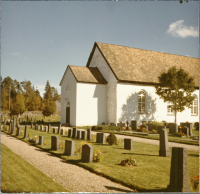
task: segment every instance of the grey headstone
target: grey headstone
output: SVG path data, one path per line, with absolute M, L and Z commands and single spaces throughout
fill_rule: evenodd
M 45 126 L 45 132 L 49 131 L 48 130 L 48 126 Z
M 49 123 L 48 127 L 48 131 L 50 134 L 50 129 L 51 127 Z
M 169 128 L 169 133 L 177 133 L 178 131 L 178 125 L 174 123 L 170 123 L 168 124 Z
M 64 135 L 64 129 L 61 129 L 61 135 Z
M 193 123 L 180 123 L 180 126 L 187 126 L 185 127 L 189 128 L 189 135 L 192 136 L 193 136 L 193 135 L 192 131 L 194 126 L 193 127 Z
M 59 137 L 57 136 L 51 136 L 51 150 L 58 150 L 59 148 Z
M 161 129 L 160 132 L 160 145 L 159 156 L 163 156 L 166 157 L 170 156 L 170 153 L 168 143 L 168 138 L 167 131 L 165 129 Z
M 132 139 L 124 138 L 124 149 L 131 150 L 133 150 L 133 146 Z
M 160 131 L 163 129 L 167 130 L 166 129 L 166 127 L 164 126 L 157 126 L 157 133 L 161 134 L 160 133 Z
M 96 136 L 96 143 L 106 144 L 105 143 L 105 134 L 103 133 L 97 133 Z
M 81 158 L 82 162 L 84 162 L 88 163 L 93 162 L 93 147 L 90 145 L 86 144 L 82 146 L 82 154 Z
M 77 130 L 77 139 L 81 139 L 81 131 L 79 130 Z
M 91 140 L 91 129 L 87 129 L 87 140 Z
M 74 155 L 75 141 L 69 140 L 65 140 L 65 150 L 64 154 L 68 156 L 73 156 Z
M 189 182 L 188 165 L 187 154 L 187 150 L 186 148 L 176 147 L 172 147 L 172 155 L 171 162 L 170 179 L 170 183 L 168 186 L 168 191 L 173 192 L 185 192 L 183 193 L 189 192 L 190 194 L 191 190 L 189 186 Z
M 68 137 L 72 137 L 72 129 L 68 129 Z
M 28 138 L 28 126 L 27 125 L 25 126 L 24 137 L 22 138 Z
M 43 131 L 43 125 L 41 125 L 41 131 Z
M 17 127 L 17 136 L 20 136 L 21 128 L 19 127 Z
M 132 130 L 137 130 L 138 128 L 137 121 L 135 120 L 131 120 L 131 126 Z
M 61 130 L 61 125 L 59 125 L 58 128 L 58 132 L 56 133 L 60 134 Z
M 9 133 L 12 133 L 12 123 L 10 123 L 9 126 Z
M 72 138 L 76 138 L 77 134 L 77 130 L 78 129 L 74 128 L 73 127 Z
M 86 140 L 87 139 L 86 136 L 86 131 L 81 131 L 81 139 Z
M 43 145 L 43 136 L 39 136 L 39 145 Z

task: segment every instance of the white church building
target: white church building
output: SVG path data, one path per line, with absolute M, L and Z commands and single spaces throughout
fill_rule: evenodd
M 194 94 L 195 98 L 191 109 L 186 108 L 183 112 L 177 112 L 177 122 L 199 122 L 199 59 L 195 58 L 159 52 L 103 43 L 95 42 L 87 63 L 86 67 L 68 65 L 60 83 L 61 89 L 61 124 L 66 124 L 72 126 L 85 126 L 100 125 L 104 122 L 107 123 L 116 123 L 137 120 L 139 125 L 143 121 L 161 121 L 174 122 L 174 114 L 169 107 L 169 103 L 166 103 L 155 94 L 155 84 L 158 83 L 158 77 L 164 70 L 165 72 L 172 66 L 182 67 L 187 72 L 194 77 L 195 85 L 195 90 Z

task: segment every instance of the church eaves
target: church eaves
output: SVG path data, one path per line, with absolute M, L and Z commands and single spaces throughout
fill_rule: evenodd
M 158 77 L 162 72 L 166 72 L 171 66 L 181 67 L 192 76 L 194 77 L 195 84 L 196 88 L 199 88 L 199 59 L 190 57 L 171 54 L 141 49 L 129 47 L 110 44 L 95 42 L 94 46 L 91 53 L 86 66 L 89 67 L 89 65 L 96 47 L 99 49 L 102 55 L 115 76 L 118 82 L 128 82 L 144 84 L 150 85 L 154 85 L 158 83 Z

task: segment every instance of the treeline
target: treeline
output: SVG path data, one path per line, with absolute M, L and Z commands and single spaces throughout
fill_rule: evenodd
M 40 92 L 39 92 L 36 87 L 36 90 L 30 81 L 26 81 L 19 82 L 15 79 L 16 80 L 13 80 L 8 76 L 2 80 L 2 77 L 1 80 L 1 110 L 10 110 L 12 115 L 16 115 L 24 113 L 26 111 L 42 111 L 44 116 L 48 116 L 52 114 L 56 111 L 56 106 L 55 101 L 60 101 L 61 97 L 58 93 L 56 88 L 50 86 L 49 81 L 47 81 L 45 88 L 45 92 L 43 98 L 40 96 Z

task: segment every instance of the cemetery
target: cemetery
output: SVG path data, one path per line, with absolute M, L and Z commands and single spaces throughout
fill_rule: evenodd
M 175 157 L 177 151 L 167 145 L 170 137 L 168 133 L 170 129 L 163 127 L 160 129 L 159 133 L 156 137 L 160 140 L 160 146 L 135 142 L 129 139 L 128 135 L 126 139 L 117 139 L 109 138 L 105 134 L 106 130 L 100 129 L 96 135 L 91 134 L 91 128 L 85 128 L 87 129 L 73 127 L 67 130 L 63 128 L 59 126 L 48 126 L 48 132 L 44 124 L 42 128 L 29 125 L 22 125 L 19 127 L 15 127 L 14 133 L 9 133 L 2 125 L 1 130 L 6 133 L 21 140 L 39 148 L 53 155 L 61 158 L 64 162 L 77 165 L 97 174 L 129 187 L 139 192 L 165 192 L 175 190 L 176 184 L 173 179 L 174 175 L 172 160 L 177 161 Z M 193 177 L 199 174 L 199 154 L 200 153 L 184 149 L 185 156 L 183 158 L 179 158 L 180 164 L 183 164 L 186 176 L 181 178 L 180 181 L 179 191 L 186 192 L 190 191 L 189 178 Z M 120 130 L 117 133 L 125 133 Z M 191 132 L 195 133 L 195 129 Z M 60 131 L 57 129 L 60 127 Z M 187 130 L 189 135 L 189 129 Z M 177 136 L 176 138 L 182 138 Z M 180 170 L 176 171 L 179 173 Z

